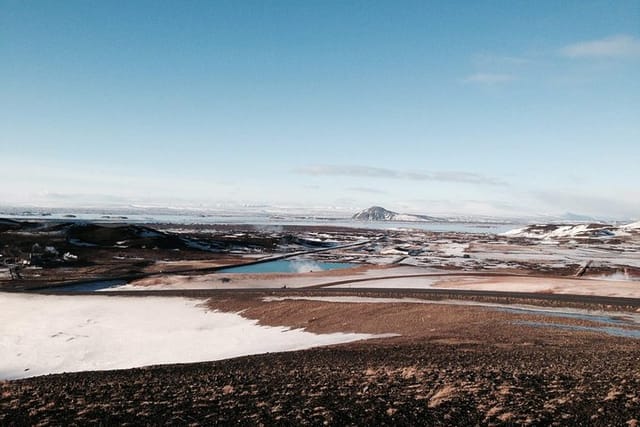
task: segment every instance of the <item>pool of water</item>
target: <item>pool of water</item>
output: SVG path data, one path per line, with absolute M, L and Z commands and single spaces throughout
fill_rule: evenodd
M 90 292 L 103 290 L 122 285 L 126 284 L 127 282 L 123 280 L 104 280 L 100 281 L 91 281 L 64 286 L 53 287 L 49 288 L 41 289 L 41 291 L 50 292 Z
M 318 262 L 310 260 L 292 259 L 282 259 L 254 264 L 225 268 L 217 271 L 220 273 L 302 273 L 352 268 L 356 265 L 350 263 L 328 262 Z
M 612 327 L 596 327 L 573 325 L 540 322 L 526 321 L 513 322 L 513 323 L 535 327 L 545 327 L 569 330 L 579 331 L 598 332 L 613 336 L 631 338 L 640 339 L 640 330 L 634 329 L 628 329 Z
M 552 317 L 567 318 L 591 321 L 617 325 L 633 325 L 633 321 L 623 316 L 607 315 L 580 313 L 575 313 L 564 311 L 559 311 L 555 312 L 551 310 L 534 309 L 528 308 L 519 308 L 503 307 L 496 310 L 501 311 L 518 314 L 522 314 L 543 315 L 547 317 Z

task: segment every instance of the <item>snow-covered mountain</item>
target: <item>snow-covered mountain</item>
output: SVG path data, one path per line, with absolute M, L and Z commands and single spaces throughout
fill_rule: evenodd
M 509 237 L 521 237 L 537 239 L 557 240 L 558 239 L 598 239 L 616 237 L 625 237 L 640 233 L 640 221 L 624 225 L 587 223 L 581 224 L 537 224 L 518 229 L 511 230 L 502 234 Z
M 353 215 L 352 219 L 362 221 L 388 221 L 411 222 L 419 222 L 440 221 L 443 219 L 424 215 L 403 214 L 391 211 L 379 206 L 374 206 L 359 212 Z
M 638 221 L 636 222 L 624 225 L 620 228 L 627 230 L 627 231 L 631 231 L 635 230 L 640 232 L 640 221 Z

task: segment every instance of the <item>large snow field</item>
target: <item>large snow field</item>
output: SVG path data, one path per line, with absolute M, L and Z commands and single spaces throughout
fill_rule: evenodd
M 457 289 L 491 291 L 518 292 L 534 292 L 564 294 L 593 295 L 636 298 L 640 298 L 640 284 L 636 281 L 631 281 L 623 274 L 619 274 L 612 277 L 607 276 L 591 278 L 561 278 L 543 277 L 481 276 L 470 273 L 466 275 L 421 277 L 388 278 L 380 277 L 369 280 L 328 286 L 329 288 L 390 289 Z
M 392 275 L 409 274 L 420 274 L 440 271 L 408 266 L 395 266 L 391 268 L 362 270 L 350 274 L 348 269 L 338 274 L 334 271 L 325 271 L 308 274 L 227 274 L 217 273 L 193 276 L 179 275 L 170 275 L 140 279 L 121 286 L 113 287 L 103 290 L 114 291 L 176 290 L 191 289 L 213 289 L 280 288 L 284 287 L 291 288 L 299 288 L 322 285 L 333 282 L 354 279 L 383 277 Z M 224 282 L 225 278 L 230 280 Z
M 459 276 L 444 278 L 431 286 L 432 288 L 474 290 L 485 291 L 523 292 L 556 294 L 594 295 L 598 296 L 640 298 L 640 284 L 634 281 L 608 280 L 585 278 L 574 278 L 514 277 L 484 277 L 470 275 L 466 277 Z
M 375 337 L 375 335 L 348 333 L 316 334 L 297 329 L 261 326 L 254 320 L 246 319 L 237 314 L 209 311 L 201 305 L 202 301 L 183 298 L 83 296 L 54 296 L 0 293 L 0 379 L 15 379 L 53 373 L 130 368 L 157 364 L 208 361 L 261 353 L 296 350 L 318 346 L 348 342 Z
M 351 283 L 329 286 L 329 288 L 361 288 L 394 289 L 399 289 L 403 288 L 410 289 L 425 289 L 430 288 L 441 280 L 441 277 L 417 277 L 395 278 L 385 278 L 382 277 L 378 280 L 374 279 L 360 282 Z

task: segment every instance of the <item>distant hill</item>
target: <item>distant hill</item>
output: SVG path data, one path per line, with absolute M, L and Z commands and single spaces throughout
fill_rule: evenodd
M 352 216 L 352 219 L 362 221 L 389 221 L 412 222 L 423 222 L 440 221 L 443 219 L 424 215 L 403 214 L 391 211 L 379 206 L 374 206 L 359 212 Z

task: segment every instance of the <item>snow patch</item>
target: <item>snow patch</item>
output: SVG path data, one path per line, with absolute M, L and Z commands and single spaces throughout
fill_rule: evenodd
M 95 296 L 54 296 L 0 293 L 0 380 L 15 379 L 47 374 L 78 371 L 120 369 L 160 364 L 208 361 L 269 352 L 299 350 L 311 347 L 349 342 L 377 337 L 377 335 L 349 333 L 315 334 L 299 329 L 259 326 L 255 320 L 249 320 L 237 314 L 209 311 L 201 305 L 201 301 L 181 298 L 142 297 L 138 298 Z

